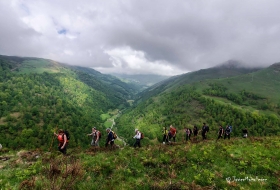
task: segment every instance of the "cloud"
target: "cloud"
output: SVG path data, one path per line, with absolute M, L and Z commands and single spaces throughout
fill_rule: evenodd
M 211 67 L 231 59 L 241 60 L 251 66 L 267 66 L 280 61 L 280 41 L 279 37 L 280 27 L 278 9 L 280 2 L 276 0 L 263 1 L 259 0 L 240 0 L 232 1 L 216 0 L 206 1 L 202 0 L 190 1 L 180 0 L 176 1 L 160 0 L 125 1 L 121 0 L 110 1 L 94 0 L 84 0 L 76 1 L 70 0 L 50 1 L 38 0 L 13 0 L 9 1 L 0 1 L 0 10 L 3 15 L 0 19 L 1 28 L 0 43 L 0 54 L 41 57 L 75 65 L 91 67 L 103 72 L 117 72 L 141 74 L 150 73 L 170 75 Z
M 105 53 L 109 55 L 110 59 L 111 62 L 113 66 L 105 68 L 99 67 L 93 69 L 99 70 L 104 73 L 121 73 L 128 74 L 132 73 L 137 74 L 143 74 L 141 73 L 149 74 L 166 75 L 170 76 L 180 74 L 182 73 L 182 71 L 178 69 L 173 69 L 175 68 L 171 64 L 164 60 L 151 61 L 147 60 L 144 52 L 134 50 L 129 47 L 122 47 L 114 49 L 105 51 Z

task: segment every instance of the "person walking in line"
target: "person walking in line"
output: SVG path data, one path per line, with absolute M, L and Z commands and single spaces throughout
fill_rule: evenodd
M 221 138 L 223 137 L 224 131 L 223 127 L 220 125 L 218 133 L 218 137 L 216 141 Z
M 194 125 L 193 130 L 194 137 L 194 141 L 197 141 L 198 129 L 196 125 Z
M 175 142 L 176 136 L 176 128 L 171 125 L 170 126 L 169 135 L 169 139 L 170 141 L 173 137 L 173 142 Z
M 207 136 L 206 135 L 209 131 L 209 127 L 205 125 L 207 124 L 205 123 L 203 123 L 202 130 L 202 136 L 203 140 L 206 140 Z
M 166 127 L 164 127 L 162 131 L 163 133 L 163 144 L 168 143 L 168 131 Z
M 58 134 L 54 132 L 54 135 L 57 136 L 58 142 L 59 140 L 58 150 L 65 155 L 66 155 L 67 147 L 68 143 L 67 136 L 65 135 L 63 130 L 61 129 L 59 129 L 58 132 Z
M 227 126 L 225 130 L 224 139 L 228 138 L 229 140 L 230 138 L 230 133 L 231 131 L 229 126 Z
M 242 130 L 243 136 L 243 138 L 247 138 L 248 134 L 248 130 L 246 128 Z
M 188 128 L 186 130 L 186 141 L 191 140 L 191 137 L 190 139 L 191 135 L 191 130 L 192 129 Z
M 141 140 L 141 132 L 137 129 L 135 129 L 135 136 L 132 138 L 136 139 L 135 144 L 134 142 L 134 147 L 135 149 L 138 145 L 139 149 L 141 146 L 141 142 L 140 144 Z
M 110 128 L 108 128 L 106 129 L 107 135 L 107 137 L 105 147 L 108 147 L 109 144 L 112 149 L 114 146 L 114 137 L 113 133 Z
M 100 131 L 96 130 L 96 127 L 93 127 L 92 129 L 92 133 L 88 134 L 88 136 L 92 136 L 91 146 L 94 146 L 99 147 L 99 143 L 100 137 L 101 135 L 99 134 L 101 134 Z

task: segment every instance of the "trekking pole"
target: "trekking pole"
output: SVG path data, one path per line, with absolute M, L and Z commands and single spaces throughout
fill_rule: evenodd
M 49 153 L 51 149 L 53 144 L 54 139 L 54 135 L 53 133 L 52 143 L 51 141 L 51 146 L 49 148 Z M 55 132 L 57 130 L 57 126 L 56 125 Z

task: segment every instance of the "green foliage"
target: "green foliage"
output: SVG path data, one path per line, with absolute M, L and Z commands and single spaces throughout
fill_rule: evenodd
M 252 136 L 258 136 L 275 135 L 279 131 L 280 121 L 279 117 L 274 114 L 260 114 L 258 111 L 252 112 L 239 109 L 229 104 L 224 104 L 207 97 L 202 96 L 194 87 L 185 87 L 176 89 L 169 93 L 164 93 L 156 97 L 153 97 L 140 103 L 135 107 L 128 110 L 117 120 L 117 125 L 120 132 L 127 138 L 133 134 L 134 127 L 143 131 L 148 139 L 153 140 L 157 137 L 160 141 L 162 137 L 161 131 L 163 127 L 169 127 L 171 124 L 181 131 L 188 127 L 192 128 L 196 124 L 200 129 L 204 121 L 210 126 L 210 133 L 208 134 L 210 138 L 215 138 L 220 124 L 224 126 L 229 124 L 233 126 L 233 131 L 232 136 L 242 136 L 242 128 L 247 128 Z M 182 132 L 177 134 L 177 139 L 181 142 L 184 138 L 184 132 Z M 223 87 L 215 88 L 216 90 L 225 92 L 226 88 Z
M 0 57 L 0 120 L 1 136 L 1 143 L 4 147 L 13 148 L 41 148 L 46 149 L 50 147 L 52 143 L 54 129 L 68 129 L 71 135 L 70 146 L 79 146 L 83 147 L 88 146 L 89 140 L 85 137 L 91 130 L 92 126 L 96 126 L 103 130 L 102 128 L 104 121 L 99 117 L 110 109 L 122 105 L 122 107 L 128 106 L 125 97 L 131 97 L 129 90 L 123 98 L 114 96 L 117 92 L 112 89 L 108 91 L 97 88 L 87 85 L 96 82 L 101 86 L 105 86 L 110 89 L 110 85 L 104 84 L 92 76 L 87 75 L 80 72 L 74 72 L 68 68 L 48 60 L 38 59 L 19 59 L 12 57 Z M 82 80 L 80 76 L 86 76 L 86 83 Z M 114 98 L 108 96 L 108 93 L 113 94 Z M 41 69 L 49 72 L 41 72 Z M 16 67 L 20 72 L 16 71 Z

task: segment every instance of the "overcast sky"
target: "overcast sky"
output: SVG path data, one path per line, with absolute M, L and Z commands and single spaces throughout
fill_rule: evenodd
M 267 66 L 280 61 L 280 0 L 274 0 L 152 0 L 0 0 L 0 54 L 7 55 L 28 56 L 45 58 L 69 64 L 91 67 L 104 73 L 148 74 L 175 75 L 214 66 L 231 59 L 242 61 L 248 65 Z

